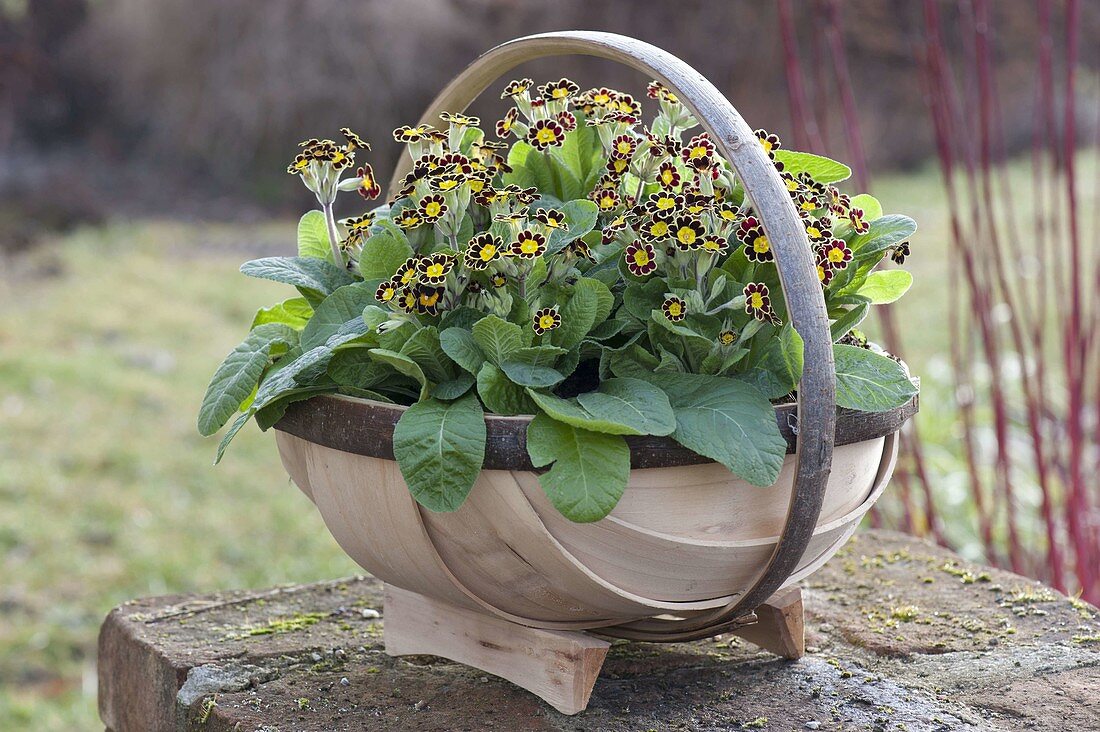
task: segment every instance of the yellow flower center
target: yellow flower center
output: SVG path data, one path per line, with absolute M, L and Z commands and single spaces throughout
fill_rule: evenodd
M 442 264 L 434 263 L 427 266 L 425 273 L 428 278 L 438 278 L 444 275 L 444 268 Z
M 438 292 L 433 291 L 429 293 L 422 293 L 419 297 L 419 301 L 422 306 L 431 307 L 437 303 L 440 297 Z
M 501 129 L 506 132 L 511 130 L 514 121 L 510 118 L 505 118 L 502 122 Z
M 415 275 L 414 271 L 410 269 L 404 272 L 401 277 L 401 282 L 403 285 L 407 284 L 412 281 Z
M 489 262 L 494 258 L 497 252 L 497 247 L 493 244 L 486 244 L 478 253 L 479 258 L 484 262 Z
M 822 265 L 819 264 L 817 267 L 817 271 L 819 279 L 819 281 L 824 281 L 826 277 L 826 268 Z
M 828 252 L 828 258 L 830 262 L 834 263 L 838 263 L 844 261 L 844 250 L 837 247 L 832 247 Z
M 811 238 L 821 238 L 821 230 L 815 226 L 811 226 L 807 228 L 807 232 Z
M 629 164 L 629 160 L 625 159 L 613 159 L 613 166 L 616 173 L 621 173 L 626 170 Z
M 733 333 L 726 331 L 721 333 L 719 337 L 720 341 L 723 345 L 728 345 L 732 343 L 734 339 Z
M 533 239 L 525 239 L 520 242 L 520 249 L 525 254 L 535 254 L 538 250 L 538 242 Z
M 430 217 L 438 217 L 440 214 L 442 206 L 439 202 L 433 201 L 427 204 L 425 208 L 425 214 Z
M 560 87 L 552 90 L 551 98 L 558 99 L 563 99 L 569 96 L 569 89 Z
M 666 221 L 655 221 L 650 228 L 650 233 L 655 237 L 662 238 L 667 236 L 669 232 L 669 227 Z
M 597 105 L 601 106 L 605 106 L 611 102 L 611 98 L 610 95 L 603 93 L 598 93 L 593 96 L 593 102 Z
M 636 265 L 644 267 L 650 263 L 650 257 L 647 251 L 643 249 L 637 249 L 634 254 L 634 260 Z
M 391 286 L 383 290 L 381 299 L 384 301 L 390 301 L 394 296 L 396 291 Z
M 675 207 L 676 203 L 675 199 L 671 197 L 660 197 L 657 202 L 657 208 L 660 210 L 669 210 Z
M 816 205 L 813 200 L 807 199 L 801 203 L 801 210 L 811 211 L 815 209 Z
M 632 147 L 631 142 L 623 140 L 619 142 L 616 147 L 618 153 L 625 155 L 631 153 Z
M 725 220 L 731 221 L 736 219 L 736 215 L 734 211 L 730 209 L 723 209 L 720 213 L 721 217 Z
M 459 182 L 456 180 L 445 180 L 439 183 L 439 189 L 444 191 L 451 190 L 458 186 Z
M 692 147 L 689 153 L 689 159 L 696 159 L 704 157 L 709 153 L 708 148 L 704 146 L 699 145 Z
M 770 243 L 766 235 L 760 235 L 754 239 L 753 244 L 754 251 L 760 254 L 766 254 L 770 249 Z
M 693 228 L 685 226 L 680 228 L 677 233 L 677 239 L 682 243 L 686 245 L 690 245 L 694 243 L 697 237 L 695 230 Z
M 614 196 L 606 195 L 600 198 L 600 207 L 603 209 L 610 209 L 615 206 L 616 200 Z
M 666 185 L 671 185 L 674 179 L 674 172 L 670 169 L 665 169 L 661 174 L 661 178 L 662 182 Z
M 763 295 L 759 292 L 755 292 L 751 294 L 749 300 L 750 306 L 754 309 L 762 309 L 764 305 Z
M 551 128 L 547 127 L 543 127 L 535 134 L 538 141 L 544 144 L 549 144 L 555 142 L 557 138 L 555 131 Z
M 703 245 L 705 250 L 713 252 L 718 251 L 720 248 L 717 240 L 709 239 L 705 240 Z
M 670 316 L 677 317 L 682 314 L 683 308 L 681 304 L 677 302 L 673 302 L 668 305 L 668 312 Z
M 555 328 L 555 317 L 551 314 L 545 314 L 540 317 L 539 322 L 540 329 L 547 330 Z
M 766 152 L 770 153 L 773 147 L 772 143 L 766 139 L 761 139 L 760 142 L 761 145 Z

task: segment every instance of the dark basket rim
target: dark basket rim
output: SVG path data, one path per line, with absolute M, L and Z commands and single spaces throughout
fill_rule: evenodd
M 323 394 L 290 405 L 275 429 L 319 445 L 354 454 L 393 460 L 392 438 L 397 421 L 408 407 L 339 394 Z M 535 471 L 526 450 L 526 429 L 534 415 L 509 416 L 486 414 L 487 440 L 483 469 Z M 862 412 L 838 407 L 834 446 L 843 446 L 886 436 L 898 431 L 919 409 L 919 395 L 915 395 L 907 403 L 885 412 Z M 627 436 L 633 469 L 675 467 L 710 463 L 714 461 L 685 448 L 669 437 Z M 775 405 L 777 423 L 787 443 L 787 454 L 794 454 L 797 437 L 797 405 L 791 402 Z

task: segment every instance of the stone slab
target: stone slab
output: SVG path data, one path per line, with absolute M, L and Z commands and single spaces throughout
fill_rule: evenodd
M 618 642 L 612 647 L 587 711 L 572 717 L 561 715 L 528 693 L 481 672 L 430 656 L 393 659 L 382 652 L 381 583 L 364 577 L 258 591 L 140 599 L 112 610 L 100 631 L 100 716 L 113 732 L 177 730 L 293 732 L 319 730 L 598 730 L 612 732 L 660 730 L 862 730 L 903 731 L 1100 729 L 1100 611 L 1017 575 L 969 564 L 942 548 L 901 534 L 868 531 L 857 535 L 828 565 L 804 583 L 809 654 L 797 662 L 784 661 L 733 637 L 670 645 Z

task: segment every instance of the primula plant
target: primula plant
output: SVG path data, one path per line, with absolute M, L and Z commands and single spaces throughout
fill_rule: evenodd
M 630 469 L 629 435 L 669 436 L 686 448 L 719 462 L 752 485 L 767 486 L 776 481 L 787 449 L 772 405 L 792 399 L 803 368 L 802 341 L 788 320 L 771 244 L 734 171 L 677 96 L 655 81 L 647 89 L 657 113 L 646 126 L 641 103 L 630 95 L 601 87 L 583 92 L 567 78 L 539 86 L 526 78 L 509 83 L 501 96 L 514 104 L 488 137 L 477 118 L 448 112 L 436 126 L 400 127 L 392 135 L 409 153 L 413 165 L 387 203 L 337 222 L 333 210 L 338 193 L 356 191 L 368 201 L 381 195 L 373 169 L 354 160 L 371 147 L 347 128 L 344 141 L 306 139 L 289 169 L 316 195 L 320 209 L 306 213 L 298 224 L 298 256 L 263 258 L 242 265 L 242 273 L 295 286 L 300 295 L 258 312 L 248 335 L 216 371 L 200 410 L 199 430 L 210 436 L 236 415 L 217 455 L 252 416 L 264 431 L 278 422 L 290 403 L 328 392 L 408 406 L 394 431 L 394 455 L 416 501 L 434 511 L 453 511 L 463 503 L 482 466 L 486 438 L 485 415 L 535 415 L 527 431 L 527 450 L 548 498 L 574 521 L 597 521 L 613 509 L 626 486 Z M 888 255 L 901 264 L 916 224 L 906 216 L 884 215 L 874 197 L 845 195 L 837 186 L 851 171 L 825 157 L 784 150 L 775 134 L 756 132 L 801 214 L 832 323 L 839 407 L 882 412 L 906 403 L 917 392 L 901 363 L 872 347 L 856 328 L 873 304 L 893 302 L 910 287 L 907 271 L 875 268 Z

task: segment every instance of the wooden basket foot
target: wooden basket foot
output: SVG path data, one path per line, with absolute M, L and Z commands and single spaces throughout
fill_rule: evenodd
M 755 611 L 759 622 L 729 632 L 771 652 L 789 659 L 797 659 L 805 655 L 804 620 L 804 610 L 800 587 L 792 586 L 779 591 Z
M 453 660 L 503 678 L 533 693 L 564 714 L 575 714 L 585 709 L 610 644 L 581 632 L 534 629 L 456 606 L 386 584 L 384 595 L 384 637 L 386 653 L 391 656 L 416 655 L 434 655 Z

